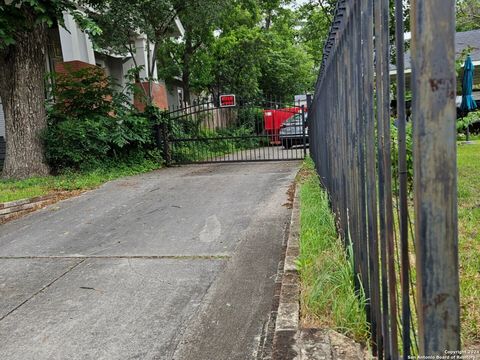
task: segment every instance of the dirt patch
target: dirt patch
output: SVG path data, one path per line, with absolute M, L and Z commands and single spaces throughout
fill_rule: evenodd
M 292 209 L 293 207 L 293 202 L 295 195 L 295 191 L 296 185 L 294 181 L 289 187 L 286 194 L 288 195 L 287 202 L 281 206 L 284 206 L 289 209 Z
M 129 188 L 133 188 L 137 186 L 138 186 L 139 183 L 135 181 L 122 181 L 124 182 L 120 182 L 116 185 L 119 187 Z
M 311 169 L 306 166 L 302 166 L 297 175 L 294 182 L 301 183 L 305 180 L 317 174 L 316 173 L 314 169 Z

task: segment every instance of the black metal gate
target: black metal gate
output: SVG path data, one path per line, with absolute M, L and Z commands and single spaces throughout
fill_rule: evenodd
M 173 107 L 163 114 L 163 126 L 159 133 L 159 137 L 168 141 L 162 141 L 162 146 L 168 163 L 173 164 L 264 161 L 299 160 L 306 158 L 308 143 L 307 111 L 305 104 L 297 103 L 285 103 L 274 101 L 257 100 L 253 101 L 242 101 L 231 96 L 228 101 L 221 106 L 220 101 L 195 101 L 191 106 Z

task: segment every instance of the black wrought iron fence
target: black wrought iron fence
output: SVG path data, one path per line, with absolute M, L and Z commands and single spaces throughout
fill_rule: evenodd
M 457 238 L 455 95 L 455 0 L 411 1 L 412 114 L 413 132 L 413 150 L 407 147 L 407 123 L 405 106 L 404 41 L 404 0 L 395 0 L 395 44 L 389 44 L 390 0 L 339 0 L 324 54 L 312 104 L 309 108 L 310 150 L 322 182 L 328 191 L 341 235 L 345 243 L 352 246 L 357 290 L 364 293 L 367 300 L 366 311 L 371 330 L 373 353 L 384 359 L 408 358 L 412 355 L 442 355 L 460 348 L 459 293 Z M 396 110 L 390 111 L 390 75 L 396 84 Z M 393 47 L 396 53 L 395 67 L 391 66 L 390 54 Z M 396 133 L 393 144 L 391 140 L 392 132 Z
M 306 122 L 308 114 L 304 103 L 298 102 L 282 102 L 275 99 L 257 99 L 243 100 L 238 98 L 228 106 L 222 106 L 216 101 L 195 101 L 188 105 L 178 107 L 174 106 L 162 114 L 163 118 L 162 124 L 156 127 L 158 142 L 161 146 L 167 162 L 174 164 L 268 161 L 299 160 L 304 159 L 308 151 L 308 129 Z

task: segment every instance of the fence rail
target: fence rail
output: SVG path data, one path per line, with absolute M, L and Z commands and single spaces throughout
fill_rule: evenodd
M 366 314 L 371 329 L 373 353 L 380 359 L 408 358 L 410 354 L 427 355 L 442 355 L 448 350 L 460 350 L 456 195 L 455 64 L 454 34 L 455 28 L 455 0 L 411 1 L 412 39 L 411 43 L 413 103 L 411 121 L 413 125 L 413 170 L 407 161 L 407 120 L 405 106 L 404 43 L 404 0 L 395 0 L 395 45 L 390 43 L 390 0 L 338 0 L 334 20 L 326 44 L 312 104 L 309 108 L 310 150 L 322 182 L 330 194 L 332 208 L 335 212 L 340 233 L 346 245 L 352 245 L 356 289 L 367 297 Z M 395 48 L 396 120 L 392 127 L 390 103 L 390 52 Z M 392 142 L 392 131 L 397 134 Z M 408 178 L 413 171 L 413 179 Z

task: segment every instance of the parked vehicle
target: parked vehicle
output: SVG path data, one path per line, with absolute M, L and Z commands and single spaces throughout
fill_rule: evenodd
M 264 110 L 264 128 L 269 137 L 271 145 L 279 145 L 281 144 L 279 136 L 281 125 L 286 121 L 294 115 L 301 112 L 301 107 L 287 107 L 285 108 Z
M 303 128 L 304 126 L 303 121 L 302 114 L 296 114 L 288 119 L 281 125 L 280 130 L 279 136 L 281 143 L 285 149 L 288 149 L 295 145 L 300 145 L 304 143 L 304 132 Z M 308 143 L 308 128 L 309 127 L 305 126 L 305 142 Z M 305 123 L 307 119 L 307 113 L 305 113 Z

